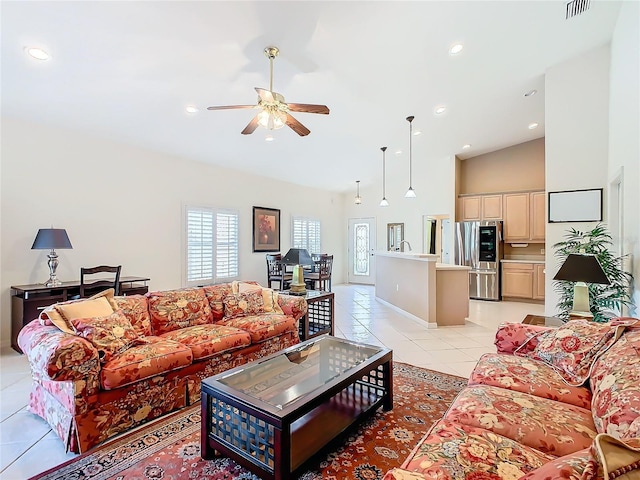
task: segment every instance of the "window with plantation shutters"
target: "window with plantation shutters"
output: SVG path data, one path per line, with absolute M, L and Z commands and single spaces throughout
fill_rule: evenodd
M 238 213 L 219 211 L 216 216 L 215 263 L 216 279 L 228 279 L 238 277 L 239 273 L 238 268 Z
M 238 213 L 233 211 L 203 207 L 195 207 L 187 206 L 185 214 L 186 232 L 186 273 L 185 278 L 187 286 L 202 285 L 231 280 L 238 277 L 239 273 L 238 244 L 238 228 L 239 220 Z
M 304 248 L 310 253 L 321 253 L 321 226 L 319 220 L 300 217 L 293 217 L 292 224 L 292 244 L 293 248 Z

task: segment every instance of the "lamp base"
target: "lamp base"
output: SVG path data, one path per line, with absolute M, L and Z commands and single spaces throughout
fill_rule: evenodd
M 586 316 L 591 316 L 590 310 L 589 297 L 589 293 L 588 286 L 583 282 L 577 282 L 574 286 L 574 291 L 573 308 L 570 313 L 575 315 Z
M 63 285 L 61 281 L 57 279 L 56 271 L 58 266 L 58 256 L 54 249 L 52 249 L 48 255 L 49 261 L 48 259 L 48 264 L 50 271 L 50 278 L 45 284 L 46 287 L 51 287 Z
M 304 283 L 300 284 L 293 284 L 293 282 L 290 286 L 289 292 L 292 294 L 297 295 L 304 295 L 307 293 L 306 286 Z

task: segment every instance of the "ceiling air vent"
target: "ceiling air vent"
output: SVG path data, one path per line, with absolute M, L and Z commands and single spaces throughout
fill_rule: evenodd
M 581 14 L 588 10 L 590 6 L 590 0 L 574 0 L 567 3 L 566 6 L 566 19 L 568 19 Z

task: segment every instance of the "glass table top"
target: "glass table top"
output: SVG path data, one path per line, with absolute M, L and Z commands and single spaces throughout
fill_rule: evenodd
M 280 409 L 320 387 L 384 350 L 380 347 L 360 344 L 343 339 L 330 336 L 321 336 L 284 351 L 272 358 L 262 361 L 258 360 L 246 365 L 242 370 L 221 377 L 216 380 L 225 385 Z

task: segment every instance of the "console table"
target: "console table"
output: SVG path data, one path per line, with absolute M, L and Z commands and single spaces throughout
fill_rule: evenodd
M 60 286 L 48 287 L 43 284 L 36 284 L 11 286 L 12 329 L 11 334 L 11 346 L 17 351 L 22 353 L 17 343 L 17 335 L 24 325 L 37 318 L 42 310 L 52 304 L 66 301 L 80 293 L 80 280 L 63 282 Z M 151 279 L 145 277 L 125 276 L 120 278 L 120 295 L 144 294 L 148 292 L 147 282 Z

